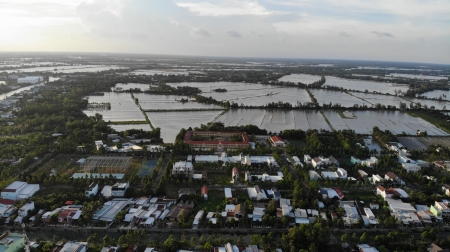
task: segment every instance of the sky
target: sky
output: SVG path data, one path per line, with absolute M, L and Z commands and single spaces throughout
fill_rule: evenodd
M 420 62 L 450 64 L 450 0 L 260 0 L 0 0 L 0 52 L 17 51 L 109 52 L 207 56 L 344 59 Z

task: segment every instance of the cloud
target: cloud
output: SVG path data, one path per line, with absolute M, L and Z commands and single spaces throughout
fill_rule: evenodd
M 229 31 L 227 32 L 228 36 L 236 38 L 242 38 L 241 34 L 239 32 L 235 31 Z
M 372 34 L 374 34 L 379 37 L 395 38 L 395 36 L 389 33 L 385 32 L 371 31 Z
M 194 36 L 205 37 L 211 37 L 210 33 L 206 30 L 202 28 L 193 28 L 190 30 L 190 34 Z
M 354 37 L 346 32 L 342 31 L 340 31 L 339 34 L 339 36 L 344 37 L 348 37 L 346 38 Z
M 186 8 L 191 12 L 196 13 L 201 16 L 220 16 L 243 15 L 268 15 L 274 12 L 269 11 L 263 6 L 258 3 L 258 1 L 252 0 L 226 0 L 219 2 L 214 3 L 208 2 L 200 2 L 196 3 L 188 2 L 175 2 L 179 7 Z

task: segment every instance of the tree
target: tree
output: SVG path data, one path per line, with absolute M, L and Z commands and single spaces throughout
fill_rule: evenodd
M 367 235 L 365 231 L 360 237 L 359 242 L 362 243 L 366 243 L 367 237 Z
M 127 244 L 127 240 L 125 235 L 121 235 L 123 236 L 120 236 L 118 240 L 118 244 L 121 246 L 123 246 Z
M 164 249 L 164 251 L 172 252 L 176 252 L 178 249 L 178 242 L 173 235 L 170 235 L 165 241 L 163 245 Z
M 347 242 L 349 239 L 348 234 L 343 234 L 341 237 L 341 242 Z
M 238 239 L 237 240 L 237 244 L 239 245 L 243 245 L 244 243 L 244 239 L 243 241 L 242 235 L 239 235 Z

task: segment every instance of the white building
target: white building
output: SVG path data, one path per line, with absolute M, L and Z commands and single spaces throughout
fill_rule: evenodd
M 403 163 L 402 166 L 407 172 L 417 172 L 421 170 L 421 167 L 419 165 L 410 163 Z
M 303 167 L 303 164 L 302 164 L 297 156 L 294 156 L 292 157 L 294 161 L 294 165 L 301 165 L 299 166 Z
M 304 155 L 304 162 L 307 164 L 311 164 L 312 162 L 312 160 L 310 156 L 308 155 Z
M 372 177 L 372 183 L 375 184 L 383 182 L 384 180 L 381 176 L 377 174 L 373 174 Z
M 233 197 L 232 198 L 232 193 L 231 188 L 224 188 L 225 198 L 228 199 L 232 199 Z
M 67 242 L 60 251 L 61 252 L 86 252 L 88 248 L 88 243 L 86 242 Z
M 252 187 L 247 188 L 248 194 L 250 199 L 255 200 L 260 200 L 267 199 L 267 197 L 264 191 L 257 185 L 256 186 L 252 188 Z
M 187 177 L 192 177 L 194 172 L 194 168 L 192 163 L 191 162 L 179 161 L 180 162 L 176 162 L 173 164 L 172 175 L 183 175 Z
M 310 180 L 318 180 L 322 178 L 316 171 L 312 170 L 311 169 L 308 173 Z
M 26 199 L 30 197 L 40 189 L 39 184 L 29 184 L 25 182 L 20 181 L 16 181 L 11 184 L 2 190 L 1 195 L 3 199 L 9 199 L 15 201 Z
M 200 222 L 203 217 L 204 213 L 204 210 L 199 210 L 199 211 L 196 215 L 194 219 L 193 225 L 193 229 L 199 228 L 198 227 L 198 226 Z
M 23 83 L 34 84 L 45 81 L 43 80 L 45 79 L 41 76 L 26 76 L 28 77 L 18 78 L 16 83 L 21 84 Z
M 370 157 L 370 158 L 366 160 L 363 160 L 362 159 L 361 164 L 366 166 L 368 167 L 372 167 L 377 164 L 378 164 L 378 159 L 375 157 Z
M 85 191 L 85 195 L 88 197 L 92 196 L 96 196 L 98 192 L 98 183 L 94 182 L 90 184 L 89 187 L 87 187 Z
M 112 186 L 106 185 L 103 188 L 101 192 L 101 195 L 107 198 L 116 197 L 124 197 L 125 195 L 126 190 L 129 188 L 129 184 L 128 182 L 126 183 L 117 183 Z

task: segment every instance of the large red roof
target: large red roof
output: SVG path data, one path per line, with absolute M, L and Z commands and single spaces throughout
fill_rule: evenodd
M 216 145 L 220 143 L 226 145 L 248 145 L 248 143 L 246 142 L 232 142 L 217 140 L 219 141 L 187 141 L 188 144 L 211 144 Z
M 201 190 L 201 194 L 206 194 L 207 196 L 208 192 L 208 187 L 205 185 L 204 185 Z
M 15 202 L 13 200 L 7 199 L 0 199 L 0 204 L 9 205 L 14 205 Z
M 281 137 L 277 136 L 271 136 L 272 141 L 275 142 L 279 142 L 279 141 L 283 142 L 283 139 Z

